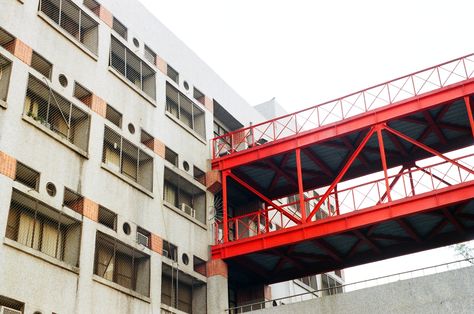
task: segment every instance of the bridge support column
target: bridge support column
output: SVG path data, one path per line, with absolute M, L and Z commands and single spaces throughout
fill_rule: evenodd
M 227 264 L 222 260 L 209 260 L 206 266 L 208 279 L 207 280 L 207 314 L 222 314 L 229 307 L 228 294 L 228 271 Z

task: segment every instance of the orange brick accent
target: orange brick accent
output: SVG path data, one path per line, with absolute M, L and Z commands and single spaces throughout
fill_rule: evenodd
M 213 99 L 207 96 L 205 96 L 204 101 L 205 108 L 206 108 L 211 112 L 213 112 Z
M 105 6 L 100 5 L 98 12 L 98 15 L 101 20 L 107 25 L 111 28 L 113 27 L 113 16 L 111 12 L 104 7 Z
M 90 104 L 91 109 L 103 117 L 107 116 L 106 115 L 106 110 L 107 104 L 104 100 L 97 96 L 98 95 L 93 94 L 92 97 Z
M 159 156 L 163 158 L 165 158 L 165 144 L 160 141 L 159 140 L 155 138 L 154 141 L 154 146 L 153 151 Z
M 84 198 L 83 203 L 83 215 L 88 218 L 92 220 L 97 222 L 98 220 L 98 213 L 99 205 L 91 200 L 86 198 Z
M 151 241 L 150 246 L 151 250 L 162 255 L 163 253 L 163 239 L 157 235 L 152 233 L 150 239 L 151 237 Z
M 19 59 L 28 65 L 31 65 L 32 55 L 33 51 L 31 47 L 30 47 L 20 40 L 19 39 L 15 39 L 9 43 L 4 47 Z
M 216 170 L 212 170 L 207 172 L 205 176 L 206 186 L 209 191 L 214 194 L 218 193 L 221 189 L 222 188 L 221 179 L 221 173 Z
M 7 153 L 0 152 L 0 174 L 1 174 L 8 177 L 12 179 L 15 179 L 16 173 L 16 159 L 6 154 Z
M 206 263 L 207 277 L 212 277 L 218 275 L 222 276 L 226 278 L 227 278 L 228 274 L 228 270 L 227 265 L 223 260 L 211 260 Z
M 167 63 L 163 59 L 158 56 L 156 58 L 156 66 L 160 71 L 166 75 L 167 75 Z
M 92 220 L 97 222 L 98 220 L 98 213 L 99 205 L 93 201 L 84 197 L 80 199 L 71 204 L 68 204 L 67 207 L 68 207 L 82 215 Z

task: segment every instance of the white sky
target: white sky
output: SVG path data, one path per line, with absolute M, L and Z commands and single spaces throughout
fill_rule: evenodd
M 193 50 L 231 86 L 251 104 L 255 105 L 274 97 L 289 112 L 316 104 L 452 59 L 474 52 L 473 20 L 474 4 L 473 0 L 427 1 L 400 0 L 396 1 L 368 1 L 252 0 L 227 1 L 219 0 L 176 0 L 172 1 L 150 0 L 140 0 L 164 24 Z M 348 282 L 439 263 L 460 258 L 455 256 L 452 249 L 441 249 L 349 269 L 345 273 Z

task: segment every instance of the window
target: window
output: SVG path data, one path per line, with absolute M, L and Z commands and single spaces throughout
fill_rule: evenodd
M 120 128 L 122 127 L 122 114 L 118 111 L 114 109 L 114 108 L 107 104 L 106 111 L 106 119 L 108 120 Z
M 206 185 L 205 172 L 199 169 L 198 167 L 194 166 L 193 167 L 193 176 L 195 180 L 204 185 Z
M 193 97 L 199 102 L 204 105 L 205 103 L 205 95 L 200 91 L 196 88 L 194 86 L 193 91 Z
M 206 261 L 196 256 L 193 256 L 193 270 L 198 273 L 204 276 L 207 276 L 206 265 Z
M 171 150 L 170 148 L 166 147 L 165 148 L 165 160 L 169 162 L 175 166 L 178 167 L 178 154 Z
M 112 29 L 121 37 L 126 40 L 127 40 L 128 31 L 126 27 L 117 19 L 114 16 L 113 20 Z
M 63 206 L 65 206 L 76 211 L 81 213 L 83 212 L 84 198 L 83 196 L 67 188 L 66 187 L 64 191 L 63 202 Z
M 144 55 L 145 59 L 149 61 L 151 63 L 155 65 L 156 63 L 156 56 L 157 56 L 155 52 L 150 48 L 146 45 L 145 46 L 144 51 Z
M 153 170 L 153 158 L 124 138 L 120 135 L 109 128 L 105 127 L 104 135 L 103 156 L 102 161 L 112 170 L 122 174 L 126 177 L 136 182 L 148 190 L 152 192 Z
M 117 214 L 109 210 L 102 206 L 99 206 L 98 213 L 98 222 L 103 225 L 115 231 L 116 231 L 117 223 Z
M 17 242 L 74 266 L 78 266 L 81 228 L 81 223 L 31 197 L 14 189 L 13 192 L 7 223 L 6 237 Z
M 86 106 L 91 107 L 92 99 L 93 95 L 92 92 L 91 92 L 80 84 L 76 82 L 75 81 L 74 88 L 74 92 L 73 94 L 75 98 L 76 98 L 86 105 Z
M 14 310 L 19 311 L 19 313 L 23 313 L 24 305 L 25 304 L 21 302 L 4 296 L 0 296 L 0 309 L 2 306 L 5 307 L 3 314 L 14 314 L 18 312 L 13 311 L 9 312 L 8 310 L 10 309 Z
M 6 103 L 8 91 L 12 66 L 12 62 L 0 55 L 0 106 L 2 101 Z M 1 33 L 0 35 L 0 41 L 1 39 Z
M 332 295 L 336 294 L 341 293 L 343 292 L 343 288 L 341 283 L 331 276 L 327 274 L 323 274 L 321 275 L 322 285 L 322 289 L 324 289 L 322 292 L 323 295 Z
M 185 313 L 192 313 L 194 307 L 206 307 L 206 285 L 202 282 L 191 276 L 164 263 L 162 265 L 162 276 L 161 299 L 162 303 Z
M 173 68 L 169 65 L 167 65 L 167 73 L 168 77 L 172 80 L 177 84 L 179 84 L 179 73 Z
M 84 0 L 83 2 L 84 6 L 85 6 L 92 11 L 95 15 L 99 16 L 100 7 L 101 7 L 99 3 L 93 0 Z
M 307 276 L 299 279 L 301 282 L 314 289 L 314 290 L 318 290 L 317 281 L 317 277 L 314 275 L 310 276 Z
M 33 50 L 31 62 L 31 67 L 36 70 L 40 73 L 45 77 L 51 80 L 52 70 L 52 64 L 34 51 Z
M 213 134 L 214 132 L 214 137 L 217 137 L 222 136 L 230 132 L 222 126 L 222 125 L 215 121 L 213 123 L 214 127 Z
M 178 250 L 177 246 L 165 240 L 163 240 L 163 256 L 176 262 L 178 261 Z
M 38 172 L 18 161 L 17 160 L 16 166 L 16 170 L 15 181 L 19 182 L 32 189 L 38 191 L 39 182 L 40 176 L 39 172 Z
M 51 19 L 55 23 L 68 33 L 94 54 L 97 55 L 98 43 L 98 23 L 70 0 L 40 0 L 39 10 Z
M 173 206 L 188 215 L 196 219 L 202 223 L 206 223 L 205 198 L 205 192 L 183 178 L 171 170 L 165 167 L 164 176 L 164 194 L 163 198 L 166 203 Z
M 110 66 L 124 76 L 129 81 L 144 92 L 154 100 L 156 99 L 155 72 L 154 70 L 139 58 L 132 51 L 127 48 L 118 40 L 112 36 L 110 59 Z
M 166 111 L 168 112 L 180 120 L 183 124 L 197 132 L 202 138 L 205 138 L 205 116 L 204 111 L 195 104 L 175 88 L 168 83 L 167 82 L 166 95 Z
M 135 291 L 145 296 L 149 296 L 150 280 L 150 257 L 142 252 L 134 249 L 121 242 L 116 239 L 97 231 L 96 244 L 95 261 L 94 274 L 95 274 L 105 279 L 116 283 L 124 287 Z
M 140 140 L 142 144 L 146 146 L 152 150 L 154 149 L 154 137 L 152 136 L 148 133 L 142 129 L 141 128 Z
M 39 124 L 58 135 L 63 139 L 68 141 L 82 150 L 87 151 L 88 147 L 89 131 L 90 116 L 86 113 L 51 89 L 45 84 L 34 77 L 30 75 L 28 82 L 28 86 L 25 101 L 25 114 L 33 119 Z

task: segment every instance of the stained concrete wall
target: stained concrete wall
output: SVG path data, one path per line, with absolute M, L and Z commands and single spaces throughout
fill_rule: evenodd
M 461 269 L 388 284 L 342 294 L 324 297 L 307 301 L 259 310 L 251 312 L 257 314 L 270 313 L 274 314 L 295 313 L 333 314 L 382 313 L 415 313 L 419 314 L 428 313 L 474 313 L 474 266 Z

